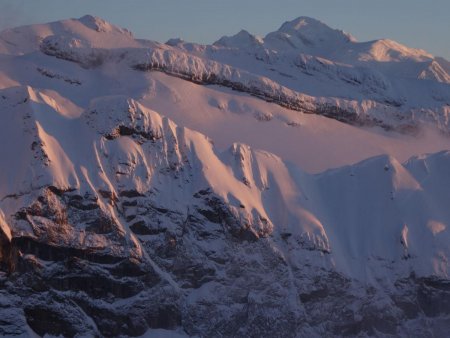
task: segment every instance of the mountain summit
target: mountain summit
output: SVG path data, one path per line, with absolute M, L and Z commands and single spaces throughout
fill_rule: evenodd
M 450 320 L 449 260 L 450 256 L 450 166 L 449 139 L 450 89 L 446 61 L 388 40 L 360 42 L 311 18 L 300 17 L 261 39 L 245 31 L 206 46 L 173 39 L 166 43 L 137 39 L 128 31 L 91 16 L 74 19 L 10 29 L 0 33 L 0 291 L 0 336 L 193 337 L 447 336 Z
M 262 39 L 251 34 L 247 30 L 242 30 L 234 36 L 228 37 L 223 37 L 213 44 L 217 46 L 230 47 L 255 47 L 263 43 Z
M 278 29 L 277 33 L 283 33 L 298 37 L 306 43 L 304 44 L 320 44 L 344 42 L 356 42 L 356 39 L 350 35 L 340 30 L 332 29 L 321 21 L 307 17 L 299 17 L 299 18 L 286 22 Z

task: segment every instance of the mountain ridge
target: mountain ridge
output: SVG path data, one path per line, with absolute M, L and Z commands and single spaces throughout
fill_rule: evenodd
M 2 31 L 0 40 L 0 176 L 0 336 L 150 336 L 154 335 L 247 337 L 394 336 L 445 336 L 450 323 L 449 244 L 450 161 L 447 114 L 448 96 L 444 73 L 436 66 L 419 78 L 409 76 L 417 70 L 423 71 L 422 62 L 391 60 L 385 64 L 371 59 L 364 67 L 351 52 L 346 62 L 308 53 L 315 49 L 300 38 L 275 42 L 290 48 L 281 54 L 265 47 L 265 41 L 242 31 L 236 40 L 247 47 L 232 48 L 233 38 L 208 47 L 172 39 L 168 44 L 134 39 L 131 33 L 92 16 Z M 312 23 L 327 33 L 340 34 L 338 44 L 357 44 L 348 36 L 309 19 L 301 18 L 283 27 L 300 31 Z M 393 56 L 384 50 L 378 57 Z

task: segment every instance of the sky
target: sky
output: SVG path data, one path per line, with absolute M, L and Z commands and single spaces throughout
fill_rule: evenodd
M 165 42 L 170 38 L 179 37 L 191 42 L 211 43 L 225 35 L 233 35 L 243 28 L 256 35 L 262 36 L 279 28 L 283 22 L 295 19 L 300 16 L 309 16 L 320 20 L 332 27 L 342 29 L 356 37 L 360 41 L 366 41 L 382 38 L 389 38 L 411 47 L 422 48 L 433 54 L 450 60 L 450 0 L 221 0 L 69 0 L 0 0 L 0 29 L 34 23 L 41 23 L 68 18 L 76 18 L 88 14 L 98 16 L 112 23 L 131 30 L 137 37 Z

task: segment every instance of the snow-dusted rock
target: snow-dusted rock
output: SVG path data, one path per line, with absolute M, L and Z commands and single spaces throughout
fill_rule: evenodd
M 95 17 L 77 19 L 0 32 L 0 256 L 0 335 L 135 336 L 139 335 L 256 337 L 335 336 L 446 336 L 450 324 L 449 245 L 450 155 L 448 151 L 448 138 L 436 135 L 423 145 L 421 135 L 405 136 L 391 130 L 427 130 L 426 124 L 448 131 L 449 96 L 445 62 L 389 41 L 358 43 L 350 35 L 305 17 L 284 24 L 278 31 L 260 39 L 245 31 L 206 47 L 174 40 L 164 44 L 134 39 L 130 33 Z M 334 120 L 361 126 L 381 126 L 392 132 L 352 127 Z M 316 175 L 299 168 L 311 161 L 316 164 Z M 215 138 L 222 140 L 222 147 L 214 145 Z M 418 155 L 430 149 L 434 154 Z

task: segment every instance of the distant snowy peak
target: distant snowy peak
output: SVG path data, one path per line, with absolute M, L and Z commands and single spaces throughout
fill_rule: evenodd
M 350 35 L 340 30 L 333 29 L 318 20 L 307 17 L 301 17 L 284 23 L 277 31 L 267 34 L 265 38 L 258 37 L 245 30 L 242 30 L 234 36 L 224 36 L 213 44 L 216 46 L 237 48 L 236 47 L 246 48 L 263 46 L 268 49 L 279 50 L 283 50 L 313 48 L 325 48 L 329 49 L 337 44 L 352 42 L 357 40 Z
M 91 47 L 100 48 L 117 48 L 136 47 L 140 45 L 134 38 L 131 32 L 127 30 L 113 25 L 102 19 L 88 15 L 76 19 L 71 19 L 42 24 L 19 27 L 5 30 L 0 33 L 0 52 L 6 54 L 24 54 L 38 49 L 41 41 L 51 36 L 55 36 L 61 39 L 79 41 Z
M 83 24 L 87 27 L 98 32 L 103 32 L 107 33 L 116 32 L 122 33 L 131 34 L 128 30 L 119 28 L 118 27 L 111 24 L 100 18 L 89 15 L 86 15 L 76 20 Z
M 305 45 L 319 45 L 329 43 L 337 43 L 356 42 L 356 39 L 349 34 L 341 30 L 333 29 L 320 21 L 312 18 L 302 16 L 294 20 L 286 22 L 275 32 L 269 34 L 267 37 L 268 38 L 284 33 L 297 38 Z
M 214 84 L 235 89 L 294 110 L 322 115 L 355 125 L 380 126 L 388 130 L 417 130 L 417 123 L 431 122 L 444 131 L 448 131 L 448 121 L 445 117 L 450 108 L 450 92 L 448 88 L 450 77 L 443 66 L 444 62 L 435 62 L 431 55 L 423 51 L 408 48 L 390 40 L 383 40 L 359 43 L 343 31 L 332 29 L 320 21 L 304 17 L 283 24 L 280 29 L 261 39 L 244 30 L 233 36 L 220 38 L 213 46 L 186 43 L 179 39 L 171 39 L 165 44 L 134 38 L 130 32 L 91 15 L 80 18 L 17 28 L 0 32 L 0 54 L 23 55 L 40 51 L 47 55 L 63 60 L 74 62 L 87 69 L 99 68 L 108 65 L 119 65 L 141 71 L 158 71 L 196 83 L 206 85 Z M 50 71 L 45 67 L 35 67 L 39 73 L 47 77 L 56 77 L 72 84 L 81 82 Z
M 275 40 L 283 39 L 288 42 L 292 47 L 301 48 L 314 48 L 318 53 L 324 50 L 332 52 L 329 56 L 334 56 L 336 48 L 342 51 L 351 50 L 356 50 L 359 55 L 359 61 L 375 61 L 379 62 L 398 61 L 409 59 L 420 62 L 433 59 L 432 55 L 423 50 L 419 49 L 410 48 L 390 39 L 381 39 L 368 42 L 359 43 L 352 35 L 341 30 L 332 28 L 320 21 L 309 17 L 300 17 L 294 20 L 286 22 L 276 31 L 268 34 L 265 40 L 268 47 L 272 45 Z
M 223 50 L 229 49 L 240 50 L 254 55 L 259 60 L 264 60 L 272 65 L 277 60 L 281 60 L 284 64 L 296 58 L 299 53 L 322 58 L 331 62 L 370 68 L 377 71 L 386 72 L 386 69 L 390 74 L 409 78 L 433 80 L 449 84 L 449 62 L 440 58 L 435 59 L 433 55 L 421 49 L 411 48 L 389 39 L 382 39 L 366 42 L 359 42 L 351 35 L 341 30 L 332 28 L 320 21 L 309 17 L 300 17 L 294 20 L 285 22 L 279 29 L 268 34 L 263 39 L 243 30 L 231 37 L 224 36 L 212 45 Z M 392 67 L 388 63 L 398 64 Z M 209 57 L 217 57 L 213 55 Z
M 407 47 L 395 41 L 388 39 L 381 39 L 371 42 L 367 43 L 367 50 L 362 49 L 360 54 L 359 61 L 375 61 L 379 62 L 402 61 L 409 59 L 412 61 L 420 62 L 432 60 L 434 56 L 421 49 L 416 49 Z
M 247 47 L 252 46 L 254 47 L 263 45 L 264 41 L 262 38 L 255 36 L 251 34 L 246 30 L 242 30 L 235 35 L 230 37 L 226 36 L 223 37 L 214 43 L 213 45 L 217 46 L 230 47 Z

